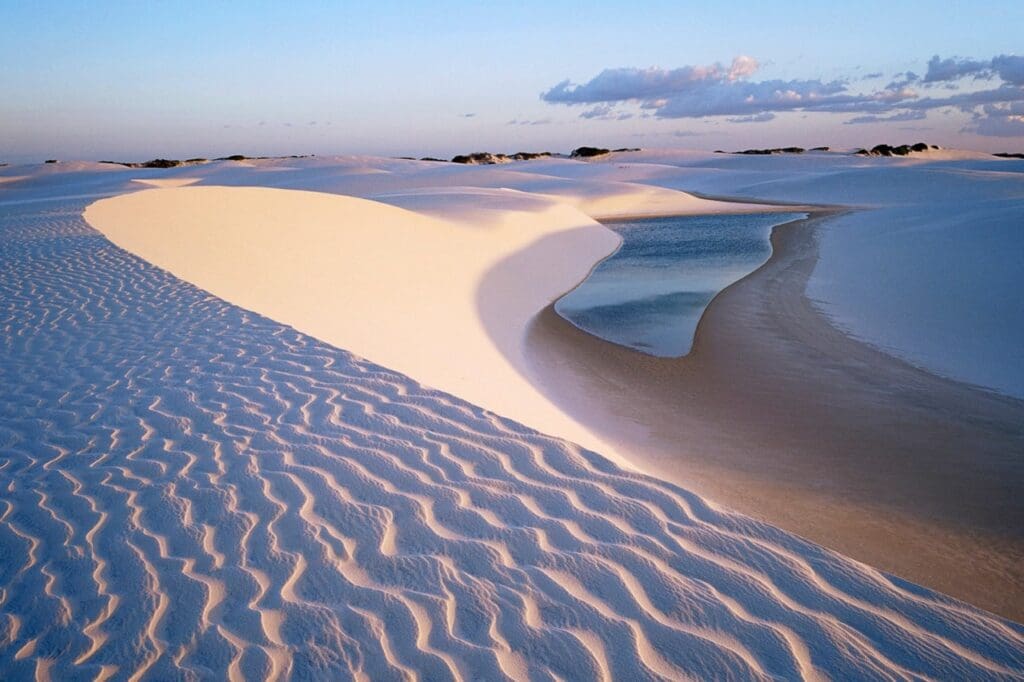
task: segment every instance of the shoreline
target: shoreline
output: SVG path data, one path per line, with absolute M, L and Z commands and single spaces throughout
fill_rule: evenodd
M 926 372 L 840 331 L 805 295 L 806 284 L 817 259 L 817 225 L 851 208 L 828 207 L 811 209 L 809 217 L 773 227 L 772 254 L 765 264 L 714 297 L 698 324 L 691 353 L 681 358 L 657 358 L 602 340 L 578 329 L 548 306 L 533 322 L 527 342 L 533 378 L 546 396 L 646 471 L 693 490 L 709 500 L 776 525 L 873 566 L 946 593 L 1020 622 L 1024 620 L 1024 507 L 1006 480 L 1020 480 L 1023 465 L 1011 456 L 1024 448 L 1024 402 Z

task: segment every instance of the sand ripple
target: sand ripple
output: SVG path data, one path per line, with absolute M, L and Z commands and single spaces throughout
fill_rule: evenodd
M 1024 676 L 1023 628 L 860 565 L 773 528 L 714 508 L 677 486 L 623 471 L 592 452 L 552 439 L 214 298 L 109 244 L 80 221 L 80 201 L 7 207 L 0 214 L 0 589 L 0 677 L 159 679 L 319 677 L 331 679 L 443 679 L 920 678 L 976 679 Z

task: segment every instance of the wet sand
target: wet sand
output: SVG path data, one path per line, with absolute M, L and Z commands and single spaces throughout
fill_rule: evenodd
M 869 564 L 1021 622 L 1024 613 L 1024 402 L 932 375 L 847 336 L 828 321 L 805 296 L 806 282 L 817 260 L 816 227 L 838 211 L 828 210 L 776 228 L 772 234 L 773 256 L 764 266 L 716 296 L 699 325 L 691 354 L 679 359 L 654 358 L 604 341 L 577 329 L 549 307 L 531 325 L 529 343 L 532 379 L 569 414 L 611 442 L 645 470 L 682 485 L 722 505 L 768 521 Z

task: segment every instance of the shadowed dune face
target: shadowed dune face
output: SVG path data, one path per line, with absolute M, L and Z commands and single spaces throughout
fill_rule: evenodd
M 272 678 L 279 675 L 390 679 L 417 672 L 429 679 L 518 678 L 711 678 L 935 676 L 969 678 L 1024 674 L 1024 634 L 1019 627 L 913 585 L 891 579 L 763 524 L 712 509 L 680 488 L 621 470 L 595 454 L 530 430 L 208 295 L 111 245 L 81 222 L 82 201 L 6 207 L 0 215 L 0 384 L 0 557 L 0 672 L 4 678 L 128 675 Z

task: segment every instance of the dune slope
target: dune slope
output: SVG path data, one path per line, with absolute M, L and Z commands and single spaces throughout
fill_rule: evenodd
M 115 243 L 211 293 L 478 404 L 547 432 L 558 434 L 593 448 L 603 444 L 549 403 L 516 368 L 516 348 L 530 318 L 551 301 L 552 292 L 565 291 L 586 275 L 592 264 L 617 247 L 618 237 L 574 208 L 511 192 L 493 221 L 452 222 L 365 199 L 314 192 L 250 187 L 188 187 L 142 191 L 97 202 L 86 209 L 85 218 Z M 478 316 L 477 288 L 484 274 L 506 254 L 553 235 L 561 247 L 550 255 L 558 261 L 526 263 L 505 286 L 489 288 L 484 308 L 502 311 L 497 337 L 511 358 L 502 355 Z M 487 197 L 471 196 L 473 204 L 483 204 Z

